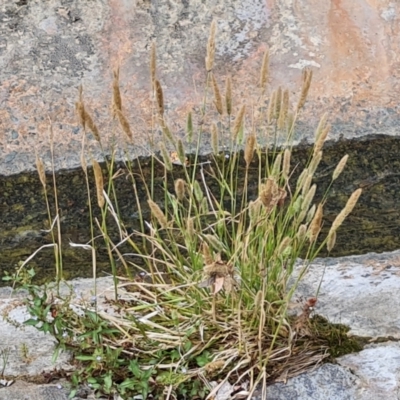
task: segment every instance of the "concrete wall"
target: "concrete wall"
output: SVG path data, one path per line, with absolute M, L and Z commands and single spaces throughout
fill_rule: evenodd
M 134 132 L 135 154 L 146 153 L 147 134 L 151 118 L 149 63 L 150 44 L 155 40 L 157 47 L 158 76 L 164 88 L 169 122 L 173 132 L 180 132 L 188 111 L 198 104 L 203 92 L 205 78 L 204 57 L 210 23 L 214 17 L 218 24 L 215 72 L 222 89 L 227 75 L 231 73 L 234 85 L 236 109 L 243 101 L 248 107 L 248 126 L 250 126 L 250 111 L 258 96 L 256 88 L 263 51 L 269 47 L 271 54 L 271 87 L 282 85 L 291 89 L 292 97 L 296 102 L 301 81 L 301 69 L 306 66 L 314 70 L 314 78 L 309 99 L 303 115 L 301 129 L 312 137 L 312 129 L 324 111 L 329 111 L 333 128 L 331 139 L 343 134 L 348 137 L 372 133 L 397 134 L 400 48 L 399 25 L 400 2 L 385 0 L 229 0 L 2 0 L 0 9 L 0 174 L 8 174 L 33 168 L 35 149 L 49 165 L 49 120 L 53 123 L 57 168 L 78 166 L 82 132 L 77 125 L 74 109 L 78 86 L 83 83 L 85 101 L 98 124 L 105 144 L 113 133 L 123 142 L 123 133 L 111 122 L 110 109 L 112 69 L 119 65 L 125 113 L 129 119 Z M 99 148 L 94 143 L 92 150 L 95 157 L 99 156 Z

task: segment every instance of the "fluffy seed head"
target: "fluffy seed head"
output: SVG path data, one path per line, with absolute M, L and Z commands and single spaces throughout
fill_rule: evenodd
M 362 191 L 361 187 L 353 192 L 342 211 L 338 214 L 333 223 L 328 235 L 330 235 L 339 228 L 344 221 L 354 208 L 362 192 Z
M 36 165 L 40 181 L 41 183 L 45 190 L 46 188 L 46 180 L 44 164 L 41 158 L 39 158 L 36 154 Z
M 164 100 L 163 91 L 160 83 L 156 78 L 155 83 L 155 85 L 156 97 L 159 115 L 162 116 L 164 115 Z
M 252 160 L 256 143 L 256 138 L 255 134 L 251 134 L 251 135 L 247 137 L 245 149 L 244 154 L 245 161 L 246 163 L 246 167 L 248 168 Z
M 261 69 L 260 74 L 260 87 L 264 93 L 267 84 L 269 73 L 269 50 L 266 50 L 264 53 Z
M 168 222 L 166 217 L 160 208 L 153 200 L 149 199 L 147 201 L 149 205 L 151 212 L 155 218 L 160 224 L 162 228 L 166 228 L 168 226 Z
M 326 246 L 329 253 L 331 252 L 334 247 L 336 243 L 336 231 L 333 231 L 328 237 Z
M 307 69 L 303 69 L 303 81 L 301 93 L 297 107 L 297 111 L 299 111 L 304 105 L 306 101 L 311 83 L 313 72 L 312 74 L 312 70 Z
M 115 112 L 117 110 L 122 111 L 122 101 L 119 86 L 119 68 L 117 68 L 113 73 L 113 108 Z
M 348 154 L 346 154 L 346 155 L 342 157 L 335 169 L 332 176 L 332 181 L 336 180 L 339 176 L 343 170 L 347 162 L 348 158 Z
M 318 206 L 313 219 L 311 222 L 309 230 L 309 239 L 311 243 L 314 243 L 318 236 L 322 225 L 323 209 L 321 202 Z
M 99 144 L 101 141 L 99 131 L 93 120 L 88 112 L 85 111 L 85 122 L 86 126 L 93 134 L 97 142 L 98 140 Z
M 284 177 L 287 178 L 289 177 L 290 170 L 290 166 L 291 152 L 289 148 L 285 149 L 284 154 L 283 160 L 282 171 Z
M 208 40 L 207 47 L 207 51 L 205 63 L 207 72 L 210 72 L 213 68 L 214 59 L 215 53 L 215 46 L 216 26 L 216 22 L 214 19 L 211 24 L 210 33 Z
M 215 77 L 213 73 L 211 73 L 212 79 L 212 84 L 214 95 L 214 103 L 217 110 L 220 115 L 224 114 L 223 113 L 222 99 L 218 85 L 218 84 Z
M 154 42 L 153 41 L 151 46 L 150 63 L 150 72 L 152 88 L 154 89 L 155 82 L 156 76 L 156 47 Z
M 92 160 L 93 169 L 95 178 L 96 189 L 98 204 L 100 208 L 104 208 L 105 200 L 103 192 L 103 188 L 104 184 L 102 171 L 100 166 L 98 162 L 96 160 Z
M 185 182 L 183 179 L 179 178 L 180 179 L 175 180 L 174 184 L 175 192 L 179 201 L 183 200 L 185 193 Z
M 247 108 L 243 104 L 235 119 L 233 126 L 233 141 L 236 142 L 238 134 L 243 124 L 244 117 L 245 113 L 245 109 Z
M 122 129 L 127 136 L 130 141 L 132 141 L 133 136 L 131 131 L 129 123 L 121 111 L 117 109 L 116 112 L 120 125 Z

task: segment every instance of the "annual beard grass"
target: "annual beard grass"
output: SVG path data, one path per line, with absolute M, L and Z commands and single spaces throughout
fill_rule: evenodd
M 156 74 L 155 45 L 151 47 L 150 76 L 155 97 L 154 118 L 158 119 L 163 136 L 160 145 L 162 163 L 155 155 L 151 164 L 152 168 L 158 163 L 163 171 L 162 197 L 154 197 L 154 182 L 149 182 L 141 167 L 134 169 L 128 160 L 127 163 L 141 220 L 141 229 L 132 230 L 122 221 L 107 192 L 103 190 L 103 175 L 99 164 L 93 160 L 97 200 L 103 216 L 101 232 L 107 243 L 107 250 L 118 257 L 122 264 L 140 272 L 134 279 L 117 277 L 115 267 L 112 273 L 116 282 L 115 301 L 108 304 L 107 311 L 88 307 L 83 314 L 72 317 L 67 299 L 58 311 L 68 318 L 69 343 L 62 335 L 63 329 L 54 332 L 62 346 L 73 351 L 81 368 L 74 383 L 89 382 L 105 393 L 117 393 L 122 396 L 153 395 L 171 399 L 181 396 L 204 398 L 207 391 L 210 399 L 225 381 L 237 386 L 248 380 L 249 386 L 242 390 L 250 400 L 258 382 L 265 385 L 278 377 L 289 377 L 319 362 L 327 356 L 327 345 L 310 323 L 310 304 L 305 302 L 302 314 L 294 318 L 287 311 L 296 286 L 288 285 L 300 255 L 305 256 L 303 273 L 324 245 L 330 251 L 335 245 L 337 230 L 354 207 L 361 193 L 361 189 L 355 191 L 342 211 L 335 220 L 327 237 L 320 239 L 326 195 L 318 205 L 314 202 L 316 187 L 312 180 L 322 156 L 322 148 L 329 130 L 324 117 L 318 128 L 313 154 L 296 184 L 291 184 L 291 139 L 298 114 L 305 104 L 312 77 L 311 71 L 304 71 L 303 85 L 297 105 L 291 106 L 288 89 L 279 88 L 268 95 L 269 53 L 264 54 L 259 81 L 261 92 L 270 98 L 266 117 L 270 125 L 287 135 L 286 148 L 261 149 L 257 143 L 257 134 L 266 127 L 261 126 L 247 134 L 246 146 L 243 153 L 220 153 L 218 133 L 230 132 L 230 149 L 237 149 L 239 133 L 244 130 L 246 104 L 241 105 L 231 128 L 230 123 L 234 98 L 231 79 L 226 80 L 225 106 L 229 119 L 224 122 L 222 97 L 214 74 L 216 22 L 212 23 L 207 47 L 206 68 L 214 99 L 205 99 L 219 114 L 218 125 L 211 123 L 212 153 L 204 162 L 200 157 L 201 133 L 194 130 L 191 112 L 188 117 L 186 132 L 189 137 L 198 135 L 196 155 L 187 160 L 182 139 L 173 137 L 167 126 L 163 90 Z M 122 112 L 122 100 L 119 88 L 119 71 L 114 71 L 112 110 L 128 139 L 132 139 L 130 127 Z M 86 111 L 80 94 L 76 109 L 81 126 L 91 130 L 97 140 L 95 125 Z M 117 226 L 120 242 L 114 244 L 106 229 L 106 212 Z M 73 341 L 74 335 L 83 335 L 82 330 L 85 326 L 100 334 L 81 343 Z M 343 158 L 334 172 L 332 183 L 344 168 L 347 158 Z M 258 198 L 250 200 L 249 184 L 258 187 Z M 166 146 L 174 145 L 179 163 L 171 158 Z M 145 203 L 137 191 L 136 180 L 144 186 Z M 256 170 L 257 181 L 249 181 L 249 169 Z M 109 188 L 113 187 L 112 161 L 109 166 Z M 124 244 L 128 244 L 132 250 L 124 255 L 119 249 Z M 39 178 L 44 186 L 42 168 L 38 161 Z M 240 175 L 240 164 L 245 165 L 244 180 Z M 219 383 L 212 389 L 211 381 Z

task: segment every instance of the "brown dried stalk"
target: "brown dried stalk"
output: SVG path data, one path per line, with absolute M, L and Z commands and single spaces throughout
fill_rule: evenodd
M 103 189 L 104 183 L 103 176 L 101 168 L 99 164 L 96 160 L 92 160 L 93 169 L 95 178 L 96 190 L 98 204 L 100 208 L 103 208 L 105 203 L 105 197 L 104 199 Z
M 151 212 L 157 221 L 158 221 L 162 228 L 166 228 L 168 226 L 168 222 L 166 217 L 160 208 L 153 200 L 149 199 L 147 201 L 149 205 Z
M 218 84 L 215 77 L 213 73 L 211 73 L 212 80 L 212 84 L 214 95 L 214 103 L 217 110 L 220 115 L 224 114 L 223 113 L 223 110 L 222 99 L 218 85 Z

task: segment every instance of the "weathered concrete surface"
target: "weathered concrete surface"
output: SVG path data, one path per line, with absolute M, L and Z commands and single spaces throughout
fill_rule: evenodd
M 316 260 L 305 276 L 295 296 L 306 298 L 314 295 L 322 279 L 316 310 L 318 314 L 323 315 L 333 322 L 340 322 L 351 326 L 350 333 L 384 341 L 369 344 L 359 353 L 346 355 L 337 359 L 337 365 L 326 364 L 291 379 L 286 384 L 278 383 L 268 387 L 267 400 L 324 400 L 328 399 L 371 400 L 397 399 L 400 394 L 400 348 L 398 332 L 400 328 L 400 303 L 397 298 L 400 287 L 400 251 L 390 253 L 378 254 L 372 253 L 360 256 Z M 30 331 L 31 338 L 26 338 L 26 331 L 17 330 L 0 318 L 0 337 L 13 337 L 7 343 L 12 349 L 5 373 L 11 375 L 25 374 L 29 376 L 41 375 L 42 371 L 58 367 L 68 366 L 68 357 L 54 366 L 49 360 L 52 353 L 52 341 L 34 330 Z M 65 400 L 67 384 L 61 382 L 61 387 L 56 383 L 49 385 L 26 385 L 26 392 L 18 381 L 16 385 L 0 388 L 0 400 L 19 399 L 22 393 L 27 393 L 29 399 L 58 400 Z M 93 293 L 93 282 L 89 279 L 71 280 L 78 304 L 89 302 Z M 100 278 L 98 282 L 98 305 L 100 310 L 105 306 L 104 299 L 113 297 L 111 278 Z M 10 302 L 18 302 L 24 293 L 10 299 L 10 290 L 3 287 L 0 291 L 0 301 L 1 315 Z M 21 357 L 18 350 L 28 339 L 32 358 L 29 362 Z M 17 307 L 10 315 L 19 322 L 28 316 L 21 307 Z M 253 399 L 264 400 L 259 392 L 255 392 Z M 46 355 L 40 350 L 47 340 Z M 226 398 L 222 391 L 218 395 L 217 399 L 222 400 Z M 224 387 L 224 393 L 229 392 L 229 387 Z M 43 363 L 35 362 L 41 358 Z
M 228 73 L 233 76 L 236 109 L 243 101 L 248 105 L 249 127 L 251 109 L 259 94 L 254 88 L 257 83 L 262 54 L 268 46 L 271 51 L 271 83 L 274 88 L 279 84 L 289 87 L 296 102 L 303 67 L 308 66 L 314 70 L 314 82 L 303 118 L 303 130 L 309 131 L 323 112 L 329 110 L 333 124 L 332 138 L 342 133 L 346 136 L 356 136 L 368 133 L 395 134 L 399 119 L 398 106 L 400 42 L 399 19 L 400 3 L 389 0 L 374 2 L 363 0 L 335 0 L 328 2 L 315 1 L 300 2 L 292 0 L 233 0 L 185 1 L 159 0 L 153 1 L 99 0 L 89 1 L 67 0 L 33 0 L 25 1 L 3 0 L 0 6 L 0 173 L 7 174 L 33 168 L 35 150 L 50 164 L 48 122 L 53 120 L 56 168 L 78 165 L 81 145 L 81 132 L 76 123 L 74 108 L 79 83 L 84 83 L 86 104 L 100 126 L 105 148 L 114 132 L 122 148 L 126 147 L 124 138 L 118 127 L 112 125 L 109 117 L 111 70 L 120 64 L 124 109 L 134 131 L 134 148 L 128 146 L 131 154 L 145 153 L 152 108 L 148 62 L 150 45 L 153 40 L 157 43 L 158 76 L 164 88 L 169 125 L 174 132 L 181 132 L 187 112 L 194 107 L 195 126 L 199 123 L 198 106 L 205 82 L 204 59 L 210 22 L 214 17 L 218 23 L 218 29 L 215 71 L 221 85 Z M 100 149 L 91 141 L 91 151 L 96 158 L 100 155 Z M 155 142 L 161 137 L 156 132 Z

